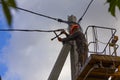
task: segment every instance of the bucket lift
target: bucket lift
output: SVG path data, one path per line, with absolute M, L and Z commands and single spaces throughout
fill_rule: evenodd
M 111 80 L 118 80 L 118 79 L 120 80 L 120 75 L 119 71 L 120 71 L 118 67 L 120 66 L 120 57 L 116 55 L 118 54 L 117 53 L 116 51 L 119 46 L 116 43 L 118 39 L 118 38 L 119 37 L 115 36 L 116 30 L 117 29 L 104 27 L 94 26 L 88 26 L 88 28 L 87 28 L 85 33 L 86 35 L 87 40 L 89 40 L 88 38 L 88 34 L 90 33 L 86 33 L 89 31 L 90 28 L 93 33 L 93 39 L 92 41 L 88 41 L 89 43 L 89 47 L 92 43 L 93 45 L 94 51 L 89 51 L 89 53 L 92 53 L 88 59 L 85 64 L 82 68 L 78 74 L 77 80 L 110 80 L 111 77 Z M 111 36 L 108 39 L 106 43 L 101 42 L 98 37 L 102 38 L 101 40 L 105 38 L 104 37 L 108 38 L 104 35 L 102 35 L 102 37 L 98 35 L 100 31 L 102 34 L 102 30 L 105 30 L 106 33 L 107 31 L 111 32 Z M 103 47 L 103 51 L 99 51 L 98 47 L 99 49 L 99 43 L 100 45 L 104 44 L 106 46 L 100 46 Z M 111 52 L 111 48 L 113 48 L 112 50 Z M 117 68 L 118 70 L 116 73 Z
M 120 80 L 120 57 L 118 56 L 117 55 L 116 51 L 119 46 L 116 44 L 117 40 L 114 45 L 115 46 L 112 46 L 110 44 L 114 38 L 116 31 L 116 29 L 112 28 L 101 27 L 97 26 L 88 26 L 88 28 L 86 30 L 85 34 L 89 44 L 89 48 L 93 43 L 92 49 L 93 47 L 94 51 L 91 51 L 89 50 L 90 55 L 87 60 L 84 66 L 80 68 L 76 65 L 76 52 L 75 45 L 71 45 L 69 42 L 63 45 L 63 47 L 60 53 L 52 70 L 48 79 L 49 80 L 58 80 L 58 78 L 59 76 L 65 61 L 70 50 L 71 64 L 71 79 L 74 80 Z M 100 37 L 96 34 L 98 34 L 98 29 L 102 29 L 107 31 L 107 30 L 111 32 L 111 35 L 106 44 L 104 42 L 104 45 L 106 46 L 102 46 L 103 51 L 99 51 L 98 46 L 99 48 L 99 43 L 103 43 L 102 41 L 99 41 L 98 37 Z M 88 36 L 89 33 L 88 32 L 90 28 L 93 34 L 93 36 L 92 34 L 93 39 L 91 42 Z M 112 51 L 111 49 L 113 47 Z M 103 36 L 105 36 L 104 34 Z

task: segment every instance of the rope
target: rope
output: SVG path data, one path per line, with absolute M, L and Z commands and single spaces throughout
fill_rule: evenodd
M 80 22 L 85 15 L 88 10 L 90 6 L 94 0 L 91 0 L 87 7 L 85 11 L 81 17 L 78 21 L 78 24 Z

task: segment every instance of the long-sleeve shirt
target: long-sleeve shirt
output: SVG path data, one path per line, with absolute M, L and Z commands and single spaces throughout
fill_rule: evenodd
M 62 41 L 65 42 L 73 40 L 75 40 L 77 46 L 77 50 L 81 51 L 80 52 L 80 53 L 84 53 L 88 50 L 87 46 L 87 42 L 84 34 L 80 31 L 78 31 L 74 32 L 74 33 L 70 35 L 69 34 L 67 38 L 63 38 Z

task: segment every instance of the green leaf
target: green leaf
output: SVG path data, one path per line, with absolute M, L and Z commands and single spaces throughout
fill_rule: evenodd
M 8 0 L 7 3 L 8 5 L 15 9 L 16 9 L 17 6 L 15 0 Z
M 115 9 L 117 4 L 116 1 L 118 0 L 110 0 L 108 1 L 109 5 L 109 9 L 108 9 L 111 14 L 111 15 L 115 17 Z
M 117 6 L 119 9 L 120 11 L 120 0 L 117 0 Z
M 9 26 L 11 26 L 12 21 L 12 17 L 8 6 L 6 2 L 3 0 L 1 0 L 2 4 L 2 6 L 4 13 L 6 17 L 7 23 L 8 21 Z
M 111 0 L 107 0 L 104 4 L 110 3 Z
M 110 0 L 105 1 L 108 3 L 109 3 L 112 1 Z

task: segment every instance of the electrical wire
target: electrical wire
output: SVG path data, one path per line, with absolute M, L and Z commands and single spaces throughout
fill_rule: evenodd
M 48 16 L 38 13 L 25 9 L 18 7 L 16 7 L 17 9 L 31 13 L 36 15 L 48 18 L 56 21 L 65 23 L 69 24 L 69 22 L 58 18 L 55 18 Z M 87 7 L 85 11 L 81 17 L 78 21 L 78 24 L 80 22 L 85 15 L 88 10 L 90 6 L 94 0 L 91 0 Z
M 69 24 L 69 22 L 58 18 L 54 18 L 43 14 L 38 13 L 25 9 L 18 7 L 15 8 L 19 10 L 20 10 L 34 14 L 40 16 L 48 18 L 56 21 L 65 23 Z M 88 5 L 85 11 L 81 17 L 78 21 L 78 24 L 80 22 L 85 15 L 88 10 L 90 6 L 94 0 L 91 0 L 91 1 Z M 1 5 L 1 1 L 0 3 Z
M 18 7 L 14 7 L 17 9 L 23 11 L 28 12 L 32 14 L 40 16 L 54 20 L 59 22 L 68 23 L 67 21 L 57 18 L 56 18 L 42 14 L 31 11 L 23 8 Z M 3 3 L 1 2 L 0 2 L 1 5 Z
M 70 22 L 63 20 L 59 18 L 55 18 L 42 14 L 38 13 L 25 9 L 18 7 L 16 7 L 17 9 L 27 12 L 40 16 L 54 20 L 60 22 L 69 24 Z
M 38 13 L 25 9 L 18 7 L 14 7 L 17 9 L 27 12 L 40 16 L 42 16 L 53 20 L 57 20 L 58 22 L 58 20 L 59 19 L 48 16 Z M 1 5 L 1 1 L 0 3 Z
M 55 18 L 48 16 L 38 13 L 25 9 L 18 7 L 16 7 L 17 9 L 31 13 L 36 15 L 48 18 L 54 20 L 59 21 L 57 20 L 59 19 Z
M 51 30 L 34 30 L 22 29 L 0 29 L 0 31 L 18 31 L 22 32 L 20 31 L 25 32 L 54 32 L 56 36 L 51 39 L 52 40 L 53 40 L 61 35 L 61 32 L 58 36 L 56 33 L 58 31 L 62 32 L 63 31 L 65 30 L 63 29 Z
M 54 32 L 59 31 L 63 31 L 64 29 L 51 30 L 35 30 L 23 29 L 0 29 L 0 31 L 17 31 L 30 32 Z
M 87 7 L 85 11 L 78 21 L 78 24 L 80 22 L 85 15 L 88 10 L 90 6 L 94 0 L 91 0 Z

